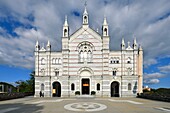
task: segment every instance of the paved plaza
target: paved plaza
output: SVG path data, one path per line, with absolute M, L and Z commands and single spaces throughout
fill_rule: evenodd
M 84 112 L 101 113 L 170 113 L 170 103 L 166 102 L 155 101 L 143 99 L 135 98 L 97 98 L 89 97 L 69 98 L 43 98 L 25 97 L 27 98 L 16 99 L 4 101 L 0 101 L 0 113 L 80 113 Z

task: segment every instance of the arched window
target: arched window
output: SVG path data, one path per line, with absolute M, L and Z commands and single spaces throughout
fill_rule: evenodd
M 58 58 L 55 59 L 55 60 L 56 65 L 57 64 L 59 63 Z
M 110 60 L 110 64 L 114 63 L 113 62 L 113 58 L 111 56 Z
M 41 91 L 44 91 L 44 84 L 42 82 L 41 87 Z
M 67 29 L 64 29 L 64 36 L 67 36 Z
M 116 63 L 116 58 L 113 58 L 113 63 Z
M 58 61 L 59 64 L 61 64 L 61 58 L 59 58 Z
M 84 42 L 79 44 L 81 46 L 78 47 L 79 51 L 78 49 L 79 53 L 79 62 L 92 62 L 92 54 L 93 56 L 92 51 L 92 47 L 90 43 L 88 42 Z
M 52 64 L 56 64 L 55 58 L 52 59 Z
M 113 76 L 116 76 L 116 71 L 113 71 Z
M 128 90 L 131 90 L 131 83 L 128 83 Z
M 131 63 L 131 59 L 132 58 L 128 57 L 127 62 L 129 65 Z
M 43 57 L 41 60 L 41 64 L 44 65 L 45 65 L 45 59 Z
M 100 85 L 101 84 L 97 83 L 97 91 L 100 91 Z
M 107 28 L 104 29 L 104 33 L 107 37 Z
M 88 17 L 84 16 L 84 23 L 87 23 L 87 18 Z
M 75 86 L 73 82 L 71 85 L 71 90 L 74 91 L 75 90 Z

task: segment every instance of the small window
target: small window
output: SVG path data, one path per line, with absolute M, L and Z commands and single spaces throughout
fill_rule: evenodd
M 73 82 L 71 85 L 71 90 L 74 91 L 75 90 L 75 86 Z
M 131 90 L 131 83 L 128 83 L 128 90 Z
M 59 71 L 56 71 L 55 74 L 55 76 L 59 76 Z
M 110 61 L 111 65 L 113 62 L 111 59 Z
M 119 63 L 119 60 L 117 60 L 116 63 Z
M 116 76 L 116 71 L 113 71 L 113 76 Z
M 101 84 L 97 83 L 97 91 L 100 91 L 100 85 Z

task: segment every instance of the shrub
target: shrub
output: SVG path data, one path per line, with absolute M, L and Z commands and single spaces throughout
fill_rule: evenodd
M 75 94 L 76 95 L 80 95 L 80 91 L 76 91 Z
M 91 91 L 91 95 L 95 95 L 97 93 L 95 91 Z

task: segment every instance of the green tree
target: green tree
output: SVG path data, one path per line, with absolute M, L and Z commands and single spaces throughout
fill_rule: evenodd
M 34 89 L 34 84 L 35 78 L 34 80 L 35 71 L 32 71 L 30 75 L 30 79 L 25 81 L 21 80 L 15 82 L 17 85 L 17 92 L 34 92 L 35 87 Z

